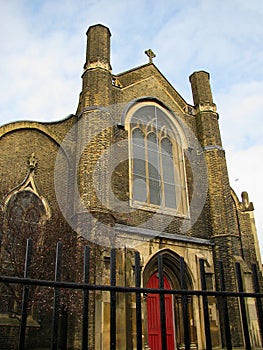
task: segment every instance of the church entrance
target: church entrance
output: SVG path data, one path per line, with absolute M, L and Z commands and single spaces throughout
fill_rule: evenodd
M 158 294 L 148 294 L 147 299 L 148 330 L 148 340 L 149 346 L 151 350 L 158 350 L 162 348 L 161 339 L 161 333 L 160 310 L 160 298 Z M 175 348 L 174 320 L 173 303 L 173 295 L 165 295 L 166 326 L 166 330 L 167 350 L 174 350 Z M 159 288 L 159 283 L 158 274 L 154 273 L 149 279 L 147 284 L 147 288 Z M 164 274 L 164 289 L 171 289 L 170 283 Z

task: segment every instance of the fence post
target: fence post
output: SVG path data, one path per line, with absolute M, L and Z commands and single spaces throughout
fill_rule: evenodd
M 88 330 L 89 322 L 88 318 L 89 298 L 89 290 L 87 289 L 83 289 L 83 303 L 82 334 L 82 350 L 87 350 L 88 348 Z M 83 270 L 84 268 L 83 276 L 83 280 L 85 284 L 89 284 L 89 278 L 90 258 L 90 247 L 86 246 L 84 248 L 84 257 Z
M 244 297 L 240 295 L 239 297 L 240 305 L 242 320 L 244 335 L 246 350 L 251 350 L 251 344 L 250 340 L 248 323 L 247 316 L 246 312 L 245 301 Z M 238 288 L 238 291 L 242 293 L 243 292 L 244 292 L 242 277 L 241 272 L 240 263 L 236 262 L 235 267 L 236 265 L 236 272 Z
M 136 292 L 136 323 L 137 343 L 137 350 L 142 350 L 142 318 L 141 299 L 141 294 L 140 292 Z M 141 272 L 140 259 L 140 255 L 138 251 L 136 251 L 135 254 L 135 286 L 140 289 L 141 281 Z
M 165 295 L 162 293 L 159 294 L 160 300 L 160 312 L 161 330 L 162 350 L 167 350 L 166 330 L 166 322 L 165 303 Z M 158 257 L 158 264 L 159 284 L 159 289 L 164 289 L 163 267 L 163 258 L 162 254 L 159 254 Z
M 188 302 L 188 296 L 184 294 L 182 296 L 182 310 L 183 318 L 184 332 L 184 336 L 185 350 L 190 350 L 190 332 L 189 321 Z M 187 288 L 185 277 L 185 265 L 184 258 L 180 256 L 180 286 L 182 290 L 186 290 Z
M 55 350 L 57 349 L 58 341 L 58 327 L 59 317 L 60 297 L 60 287 L 55 287 L 54 290 L 54 302 L 53 306 L 52 325 L 52 333 L 51 346 L 51 350 Z M 56 249 L 56 254 L 55 275 L 55 281 L 57 282 L 61 280 L 61 270 L 62 250 L 62 243 L 58 241 Z
M 208 299 L 207 295 L 203 294 L 203 303 L 204 319 L 205 327 L 206 345 L 206 349 L 208 350 L 212 349 L 212 345 L 210 329 L 209 313 L 208 308 Z M 205 274 L 204 259 L 201 259 L 199 260 L 200 264 L 200 269 L 201 281 L 201 285 L 202 291 L 206 291 L 206 281 Z
M 24 349 L 27 318 L 28 299 L 29 295 L 29 286 L 25 285 L 23 288 L 22 306 L 21 319 L 20 323 L 19 344 L 19 350 L 23 350 Z M 32 257 L 32 251 L 33 243 L 31 238 L 29 238 L 28 240 L 27 238 L 26 252 L 25 261 L 24 274 L 24 278 L 28 278 L 30 273 L 30 268 Z
M 228 310 L 228 305 L 227 298 L 226 296 L 222 296 L 221 299 L 222 303 L 223 315 L 224 325 L 225 335 L 225 339 L 227 347 L 227 350 L 232 350 L 232 345 L 231 336 L 229 319 Z M 221 291 L 225 291 L 225 282 L 223 265 L 222 261 L 219 261 L 219 271 L 220 283 L 220 287 Z
M 110 350 L 115 350 L 116 348 L 116 291 L 111 289 L 110 294 Z M 110 285 L 112 286 L 116 286 L 116 248 L 112 248 L 111 250 L 110 263 Z

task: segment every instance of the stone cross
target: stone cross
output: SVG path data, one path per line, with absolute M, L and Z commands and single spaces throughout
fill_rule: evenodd
M 157 57 L 156 56 L 154 52 L 150 49 L 149 49 L 145 51 L 145 53 L 149 58 L 149 63 L 153 63 L 153 58 Z

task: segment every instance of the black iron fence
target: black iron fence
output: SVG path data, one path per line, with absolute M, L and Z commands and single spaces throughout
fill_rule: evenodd
M 236 262 L 236 272 L 238 291 L 234 292 L 225 291 L 225 281 L 223 268 L 223 264 L 219 262 L 220 288 L 218 291 L 207 290 L 205 268 L 205 260 L 199 259 L 201 282 L 202 290 L 187 290 L 185 280 L 185 264 L 183 258 L 180 259 L 180 279 L 181 289 L 177 290 L 164 289 L 163 258 L 161 253 L 158 257 L 158 268 L 159 288 L 153 289 L 141 287 L 141 271 L 140 254 L 135 251 L 135 264 L 134 268 L 135 276 L 135 286 L 133 287 L 116 285 L 116 249 L 111 249 L 110 256 L 110 285 L 98 285 L 90 284 L 90 247 L 85 247 L 84 256 L 83 283 L 65 282 L 61 281 L 62 262 L 61 258 L 62 254 L 62 244 L 58 242 L 56 253 L 55 280 L 42 280 L 30 278 L 30 267 L 32 255 L 32 240 L 28 238 L 25 259 L 24 277 L 0 276 L 0 283 L 17 284 L 23 286 L 22 306 L 19 337 L 17 341 L 19 350 L 23 350 L 25 346 L 26 332 L 28 313 L 29 291 L 32 286 L 40 286 L 53 288 L 54 298 L 52 322 L 52 334 L 50 342 L 50 349 L 55 350 L 58 348 L 58 334 L 59 320 L 60 298 L 61 290 L 66 289 L 81 290 L 83 302 L 82 317 L 82 350 L 88 350 L 89 326 L 89 297 L 91 291 L 108 291 L 110 294 L 110 350 L 117 350 L 116 333 L 116 312 L 117 308 L 116 297 L 117 293 L 131 293 L 135 295 L 136 303 L 136 350 L 143 349 L 142 299 L 142 294 L 158 294 L 160 299 L 160 312 L 161 334 L 162 350 L 167 350 L 166 325 L 165 295 L 169 294 L 181 296 L 184 334 L 184 349 L 189 350 L 191 346 L 188 301 L 188 297 L 197 296 L 202 299 L 202 308 L 206 349 L 212 349 L 212 343 L 209 310 L 209 297 L 214 297 L 220 300 L 225 338 L 225 347 L 232 350 L 231 329 L 230 325 L 228 301 L 230 297 L 237 298 L 239 301 L 242 327 L 244 339 L 244 347 L 248 350 L 252 349 L 249 328 L 249 323 L 246 305 L 246 298 L 253 298 L 256 304 L 258 323 L 262 345 L 263 343 L 263 318 L 262 303 L 263 293 L 260 292 L 259 281 L 256 264 L 252 266 L 254 292 L 244 292 L 243 282 L 241 272 L 240 264 Z

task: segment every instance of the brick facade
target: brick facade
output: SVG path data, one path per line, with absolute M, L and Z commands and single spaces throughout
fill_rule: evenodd
M 37 165 L 34 171 L 34 180 L 39 192 L 49 204 L 52 218 L 60 218 L 55 222 L 69 223 L 73 232 L 91 242 L 93 261 L 91 271 L 93 283 L 107 283 L 109 279 L 108 247 L 117 246 L 118 284 L 134 285 L 132 253 L 135 249 L 141 253 L 144 275 L 144 286 L 156 269 L 156 256 L 162 251 L 167 262 L 167 272 L 172 286 L 176 287 L 176 277 L 172 267 L 178 256 L 184 257 L 191 279 L 188 288 L 200 289 L 198 258 L 203 257 L 207 263 L 207 273 L 211 275 L 213 289 L 219 286 L 218 261 L 222 261 L 227 275 L 226 287 L 230 292 L 237 289 L 234 265 L 236 261 L 241 261 L 246 281 L 251 281 L 251 264 L 256 263 L 261 272 L 260 256 L 253 216 L 253 206 L 245 193 L 241 203 L 230 187 L 224 149 L 222 145 L 216 108 L 212 95 L 208 73 L 203 71 L 193 73 L 190 77 L 194 104 L 187 103 L 152 62 L 116 75 L 112 74 L 110 60 L 110 30 L 100 24 L 89 28 L 87 35 L 87 54 L 82 79 L 83 83 L 76 114 L 56 123 L 18 122 L 0 127 L 0 172 L 1 176 L 0 195 L 2 208 L 1 217 L 3 227 L 6 213 L 5 200 L 13 190 L 19 191 L 28 173 L 28 159 L 33 152 L 37 160 Z M 165 109 L 171 114 L 186 135 L 187 145 L 184 150 L 185 171 L 189 209 L 187 215 L 159 211 L 149 207 L 140 208 L 133 205 L 130 154 L 130 131 L 127 117 L 131 106 L 142 101 Z M 96 293 L 91 298 L 89 349 L 109 349 L 109 295 Z M 117 333 L 118 349 L 135 349 L 133 331 L 135 322 L 132 298 L 126 298 L 119 296 L 118 301 L 119 308 Z M 200 305 L 198 299 L 192 303 L 193 347 L 201 350 L 204 345 L 203 328 L 198 311 Z M 233 342 L 236 347 L 243 347 L 243 342 L 238 305 L 235 301 L 230 306 L 231 325 L 233 332 Z M 220 330 L 220 315 L 211 301 L 211 322 L 215 324 L 213 340 L 218 347 L 225 345 L 225 335 Z M 78 321 L 71 317 L 68 322 L 73 335 L 68 343 L 73 349 L 78 349 L 79 339 Z M 177 325 L 175 337 L 179 349 L 183 338 Z M 144 332 L 145 345 L 147 349 L 147 328 Z M 0 319 L 0 328 L 4 323 L 4 313 Z M 121 329 L 123 321 L 126 325 L 124 333 Z M 77 252 L 78 241 L 77 237 L 75 243 Z M 255 329 L 255 339 L 259 335 Z M 54 226 L 54 231 L 60 230 Z

